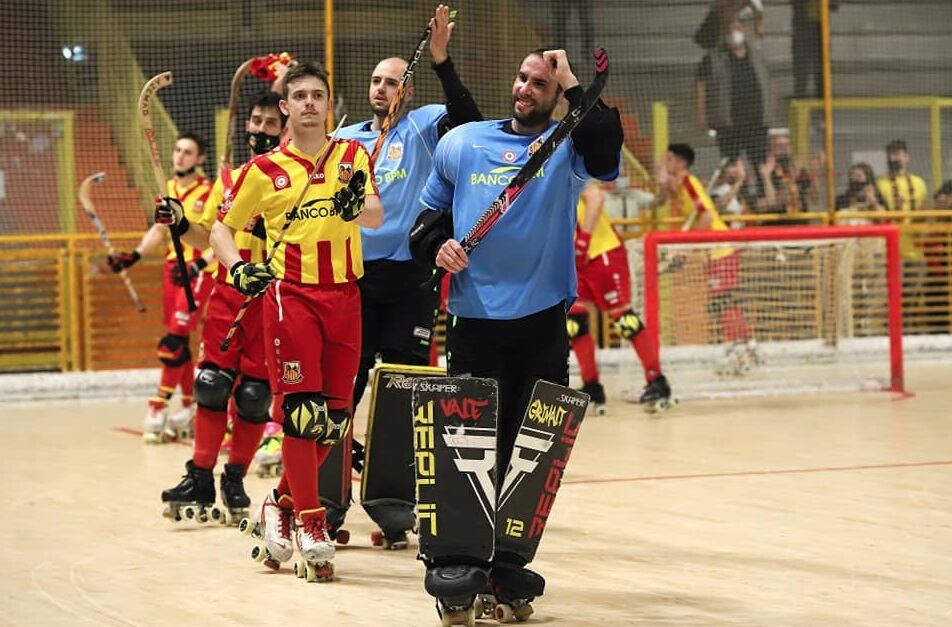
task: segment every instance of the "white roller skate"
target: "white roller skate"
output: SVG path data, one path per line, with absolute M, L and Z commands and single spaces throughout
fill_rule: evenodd
M 296 522 L 296 537 L 298 546 L 302 559 L 294 564 L 295 575 L 300 578 L 305 578 L 307 582 L 323 581 L 331 581 L 334 577 L 334 568 L 332 560 L 335 554 L 335 546 L 328 532 L 324 508 L 300 511 L 300 517 Z
M 748 358 L 747 344 L 743 342 L 735 342 L 727 348 L 724 356 L 715 368 L 715 373 L 721 377 L 739 377 L 745 375 L 750 369 Z
M 278 495 L 275 489 L 266 498 L 262 505 L 256 522 L 248 518 L 242 519 L 238 526 L 239 532 L 261 542 L 252 549 L 251 556 L 255 561 L 262 562 L 271 569 L 278 570 L 283 562 L 289 561 L 293 555 L 293 542 L 291 537 L 294 525 L 293 502 L 289 495 Z
M 150 404 L 143 422 L 143 441 L 146 443 L 162 443 L 166 441 L 167 437 L 167 431 L 166 431 L 168 419 L 167 408 L 155 406 Z
M 283 431 L 280 423 L 270 421 L 266 426 L 261 443 L 255 453 L 254 458 L 257 476 L 262 478 L 279 476 L 283 473 L 282 458 Z
M 171 439 L 194 439 L 194 422 L 196 410 L 196 405 L 193 403 L 186 407 L 182 407 L 180 410 L 169 416 L 165 428 L 167 436 Z

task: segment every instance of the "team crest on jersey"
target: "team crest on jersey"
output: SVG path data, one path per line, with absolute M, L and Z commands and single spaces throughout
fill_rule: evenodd
M 304 380 L 301 371 L 300 361 L 288 361 L 283 363 L 283 374 L 282 379 L 284 383 L 293 385 L 301 383 Z
M 386 159 L 396 161 L 401 159 L 403 152 L 404 147 L 402 142 L 394 142 L 387 147 Z
M 545 140 L 541 137 L 539 137 L 529 146 L 528 150 L 528 154 L 530 157 L 541 147 Z
M 274 185 L 277 190 L 286 188 L 289 184 L 289 180 L 287 176 L 283 175 L 278 175 L 274 180 Z
M 349 182 L 353 174 L 353 163 L 340 163 L 338 166 L 338 177 L 339 181 L 345 184 Z
M 512 150 L 505 150 L 502 155 L 503 160 L 509 163 L 515 162 L 516 157 L 516 153 Z

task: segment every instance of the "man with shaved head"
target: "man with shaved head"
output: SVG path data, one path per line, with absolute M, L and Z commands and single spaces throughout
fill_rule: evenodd
M 361 229 L 365 274 L 358 282 L 362 300 L 362 344 L 360 365 L 354 387 L 353 406 L 355 410 L 364 392 L 370 371 L 379 355 L 384 363 L 427 366 L 438 294 L 419 287 L 431 276 L 431 270 L 413 263 L 408 245 L 408 234 L 419 209 L 419 197 L 432 166 L 432 157 L 440 137 L 454 126 L 483 119 L 478 108 L 457 74 L 448 53 L 448 46 L 455 23 L 450 20 L 450 8 L 441 4 L 435 9 L 429 45 L 433 65 L 446 97 L 446 104 L 429 104 L 411 110 L 405 105 L 413 100 L 414 88 L 409 85 L 397 118 L 387 132 L 374 164 L 376 184 L 386 211 L 383 226 L 377 230 Z M 380 61 L 373 70 L 369 87 L 369 102 L 373 116 L 370 120 L 342 128 L 340 138 L 359 140 L 372 154 L 407 66 L 407 60 L 391 56 Z M 387 546 L 405 546 L 403 530 L 382 529 L 389 536 Z

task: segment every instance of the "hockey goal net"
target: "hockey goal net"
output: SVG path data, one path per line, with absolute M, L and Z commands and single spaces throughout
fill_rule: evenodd
M 898 228 L 885 226 L 754 228 L 724 231 L 650 233 L 641 241 L 629 243 L 629 257 L 636 286 L 634 306 L 643 306 L 646 328 L 660 343 L 662 368 L 681 398 L 860 390 L 903 391 L 902 314 Z

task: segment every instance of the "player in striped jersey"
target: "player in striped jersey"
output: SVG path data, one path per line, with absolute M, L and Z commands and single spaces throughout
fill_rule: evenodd
M 198 374 L 195 381 L 195 398 L 198 408 L 195 418 L 195 439 L 192 458 L 186 463 L 186 475 L 178 485 L 161 493 L 163 502 L 170 504 L 168 512 L 173 514 L 183 504 L 212 505 L 215 501 L 213 470 L 225 435 L 229 400 L 233 398 L 236 414 L 233 424 L 231 448 L 220 481 L 222 502 L 231 512 L 230 520 L 236 521 L 251 503 L 243 487 L 243 480 L 268 420 L 272 398 L 264 356 L 264 341 L 261 323 L 261 299 L 252 301 L 228 350 L 220 351 L 220 345 L 244 300 L 244 295 L 234 288 L 233 279 L 228 272 L 218 271 L 216 287 L 210 297 L 201 338 Z M 155 222 L 162 224 L 176 223 L 185 243 L 202 248 L 209 246 L 209 233 L 224 199 L 229 193 L 241 171 L 223 169 L 212 188 L 199 221 L 191 223 L 184 217 L 181 205 L 173 198 L 162 199 L 156 206 Z M 266 154 L 279 145 L 285 119 L 279 108 L 280 95 L 269 91 L 258 96 L 250 106 L 246 123 L 247 144 L 254 155 Z M 258 215 L 233 237 L 242 260 L 255 263 L 264 262 L 266 251 L 264 224 Z
M 168 229 L 160 224 L 153 224 L 131 253 L 122 252 L 114 256 L 110 255 L 106 261 L 114 273 L 134 265 L 143 255 L 147 255 L 165 246 L 167 251 L 163 274 L 163 322 L 168 331 L 158 342 L 158 357 L 162 364 L 159 387 L 156 395 L 148 400 L 148 410 L 144 422 L 144 437 L 147 442 L 160 442 L 178 435 L 170 424 L 187 424 L 193 415 L 192 400 L 194 377 L 194 368 L 189 346 L 189 336 L 196 328 L 201 318 L 202 308 L 213 286 L 212 274 L 216 269 L 211 251 L 184 245 L 185 258 L 190 267 L 189 278 L 198 308 L 195 312 L 189 312 L 183 288 L 186 278 L 179 272 L 174 251 L 168 241 Z M 197 172 L 197 168 L 206 162 L 206 142 L 200 135 L 188 131 L 179 136 L 175 144 L 172 159 L 174 178 L 168 181 L 167 197 L 174 198 L 181 204 L 186 215 L 197 221 L 200 217 L 212 184 Z M 171 418 L 167 414 L 168 403 L 177 386 L 181 388 L 182 411 Z
M 665 377 L 661 372 L 657 346 L 652 333 L 644 333 L 644 324 L 631 307 L 631 281 L 626 250 L 603 209 L 604 195 L 597 183 L 589 182 L 582 193 L 578 207 L 578 217 L 575 240 L 575 258 L 578 277 L 578 301 L 570 308 L 567 318 L 567 326 L 572 349 L 578 359 L 583 383 L 582 391 L 590 395 L 598 414 L 606 402 L 604 389 L 599 381 L 594 342 L 589 332 L 589 313 L 596 308 L 608 312 L 619 335 L 631 343 L 644 369 L 646 386 L 638 401 L 651 410 L 665 408 L 671 396 L 671 390 Z
M 730 343 L 725 361 L 718 369 L 719 374 L 740 374 L 754 364 L 759 363 L 755 342 L 750 331 L 743 308 L 735 296 L 740 276 L 740 252 L 726 245 L 709 250 L 705 270 L 708 282 L 708 309 L 710 317 L 717 321 L 721 339 Z M 658 218 L 678 217 L 683 219 L 682 230 L 729 230 L 700 181 L 688 171 L 694 162 L 694 151 L 688 144 L 671 144 L 665 156 L 664 167 L 659 174 L 660 191 L 655 203 L 659 206 Z
M 329 140 L 324 131 L 330 96 L 327 73 L 316 63 L 300 63 L 285 74 L 281 110 L 289 119 L 291 141 L 269 154 L 258 156 L 243 167 L 212 228 L 211 241 L 217 255 L 234 279 L 234 286 L 246 296 L 263 296 L 263 318 L 267 363 L 272 392 L 282 395 L 284 437 L 282 455 L 285 472 L 278 486 L 265 500 L 258 520 L 273 562 L 288 561 L 294 552 L 290 536 L 292 528 L 302 557 L 327 575 L 326 567 L 335 554 L 318 494 L 318 468 L 333 444 L 349 436 L 353 387 L 360 356 L 360 297 L 356 282 L 363 272 L 359 226 L 376 227 L 382 223 L 383 211 L 374 182 L 374 172 L 366 149 L 356 140 Z M 269 241 L 282 241 L 270 265 L 242 260 L 233 238 L 258 214 L 263 216 Z M 293 205 L 307 187 L 299 206 Z

